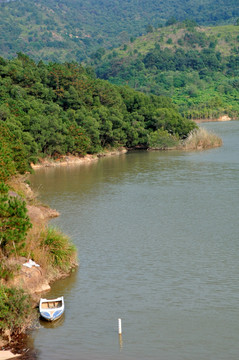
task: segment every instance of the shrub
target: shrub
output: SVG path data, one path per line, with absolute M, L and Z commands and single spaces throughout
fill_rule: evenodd
M 13 278 L 16 273 L 19 269 L 19 265 L 13 264 L 9 264 L 5 262 L 5 261 L 1 259 L 0 268 L 0 279 L 7 281 Z
M 19 334 L 25 327 L 26 323 L 26 319 L 30 317 L 32 310 L 30 300 L 30 296 L 21 289 L 13 288 L 8 288 L 4 286 L 0 286 L 0 331 L 2 334 L 5 330 L 9 329 L 12 334 Z
M 0 183 L 0 247 L 6 257 L 12 253 L 21 254 L 21 250 L 23 250 L 25 246 L 25 241 L 27 232 L 32 225 L 27 215 L 27 210 L 25 201 L 22 200 L 15 197 L 8 196 L 8 187 L 4 183 Z
M 161 150 L 177 146 L 178 142 L 178 138 L 168 133 L 168 131 L 162 129 L 158 129 L 158 130 L 148 135 L 148 144 L 151 149 L 159 149 Z

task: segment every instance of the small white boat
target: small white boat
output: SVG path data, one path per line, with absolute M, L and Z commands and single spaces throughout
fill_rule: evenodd
M 49 321 L 54 321 L 58 319 L 63 315 L 64 311 L 64 300 L 63 296 L 55 299 L 45 299 L 41 298 L 40 300 L 39 309 L 41 317 Z

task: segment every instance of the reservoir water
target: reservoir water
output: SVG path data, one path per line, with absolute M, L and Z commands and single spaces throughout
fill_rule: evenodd
M 70 236 L 77 248 L 80 265 L 78 270 L 68 278 L 55 283 L 47 296 L 52 297 L 64 295 L 66 307 L 65 316 L 59 324 L 46 326 L 42 322 L 39 328 L 31 334 L 38 360 L 233 360 L 237 360 L 239 355 L 239 131 L 239 121 L 221 123 L 209 123 L 202 125 L 223 137 L 224 147 L 200 152 L 132 152 L 119 156 L 101 159 L 94 163 L 78 166 L 39 169 L 31 178 L 31 185 L 39 192 L 41 200 L 60 212 L 61 216 L 50 223 L 57 226 Z M 118 335 L 118 318 L 122 319 L 122 339 Z

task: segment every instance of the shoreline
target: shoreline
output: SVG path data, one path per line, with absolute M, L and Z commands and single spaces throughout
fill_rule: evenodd
M 53 283 L 70 275 L 79 265 L 77 257 L 77 250 L 70 260 L 68 268 L 63 269 L 59 267 L 51 268 L 46 267 L 44 262 L 39 259 L 31 262 L 31 257 L 21 256 L 14 258 L 4 258 L 8 265 L 18 267 L 17 271 L 11 279 L 1 279 L 0 284 L 9 288 L 23 289 L 31 298 L 31 305 L 32 309 L 36 308 L 42 295 L 50 290 Z M 26 203 L 27 213 L 32 225 L 27 235 L 30 244 L 42 231 L 47 229 L 49 220 L 59 216 L 59 212 L 44 205 L 39 202 L 35 193 L 25 181 L 26 176 L 19 176 L 11 179 L 9 195 L 13 198 L 18 197 L 23 199 Z M 29 317 L 25 322 L 16 338 L 9 328 L 2 332 L 0 338 L 0 360 L 6 360 L 16 358 L 21 358 L 24 354 L 22 347 L 22 339 L 27 336 L 25 332 L 36 318 L 32 317 L 29 324 Z M 20 340 L 19 335 L 23 335 Z M 20 196 L 18 193 L 25 194 Z
M 53 275 L 47 271 L 44 267 L 35 267 L 29 268 L 21 265 L 30 259 L 22 258 L 21 259 L 13 261 L 18 263 L 21 268 L 20 273 L 15 276 L 8 284 L 9 286 L 24 287 L 31 296 L 34 305 L 38 303 L 42 293 L 48 292 L 51 288 L 51 284 L 70 275 L 74 268 L 79 266 L 78 261 L 71 264 L 70 271 L 66 272 L 59 271 Z M 28 215 L 36 231 L 42 228 L 45 228 L 49 220 L 60 215 L 57 211 L 39 203 L 33 205 L 31 200 L 35 198 L 35 194 L 28 184 L 26 184 L 22 178 L 17 178 L 12 182 L 20 189 L 26 196 L 25 200 L 27 204 Z M 48 158 L 40 160 L 40 162 L 36 164 L 31 164 L 32 169 L 35 170 L 47 167 L 70 166 L 74 165 L 89 164 L 98 161 L 101 157 L 105 157 L 124 154 L 127 153 L 127 149 L 123 148 L 115 150 L 105 151 L 101 153 L 92 155 L 87 154 L 84 157 L 69 155 L 62 156 L 57 159 Z M 8 332 L 0 338 L 0 360 L 8 360 L 16 358 L 21 358 L 24 354 L 18 351 L 14 344 L 11 347 L 11 337 Z M 11 190 L 10 195 L 17 198 L 19 196 L 16 191 Z
M 194 123 L 199 123 L 214 122 L 225 122 L 234 120 L 227 115 L 224 115 L 218 118 L 214 118 L 202 119 L 192 119 L 192 121 L 196 122 Z
M 99 160 L 101 157 L 116 156 L 127 153 L 129 151 L 125 148 L 121 148 L 121 149 L 102 152 L 102 153 L 92 155 L 88 154 L 84 156 L 67 155 L 63 155 L 58 158 L 54 160 L 50 158 L 42 159 L 41 161 L 36 164 L 31 164 L 32 169 L 35 170 L 40 169 L 46 167 L 54 167 L 63 166 L 67 167 L 68 166 L 86 164 L 90 164 Z
M 50 290 L 50 286 L 53 282 L 69 275 L 71 273 L 59 273 L 54 277 L 48 275 L 44 268 L 39 269 L 35 268 L 32 269 L 24 268 L 20 276 L 16 276 L 13 282 L 14 285 L 20 282 L 24 283 L 24 287 L 28 288 L 35 303 L 39 302 L 40 294 Z M 81 156 L 67 155 L 63 155 L 55 159 L 49 158 L 41 159 L 39 163 L 35 164 L 31 164 L 32 169 L 35 170 L 50 167 L 66 167 L 74 165 L 90 164 L 97 161 L 102 157 L 121 155 L 129 151 L 125 148 L 121 148 L 116 150 L 109 150 L 98 154 Z M 34 205 L 27 204 L 28 214 L 33 223 L 41 226 L 46 224 L 51 218 L 59 216 L 59 213 L 55 210 L 46 207 L 40 204 Z M 3 350 L 3 342 L 0 351 L 0 360 L 9 360 L 15 358 L 21 358 L 22 354 L 15 354 L 9 350 Z M 215 119 L 210 119 L 198 120 L 198 122 L 221 121 L 229 121 L 233 119 L 223 117 L 223 120 Z M 25 184 L 26 192 L 34 193 L 29 186 L 30 185 Z M 79 265 L 76 262 L 71 270 Z M 14 351 L 14 347 L 8 347 Z M 22 259 L 22 265 L 25 260 L 27 259 Z M 30 277 L 31 281 L 28 281 Z M 9 345 L 11 341 L 7 344 Z
M 13 353 L 9 350 L 0 350 L 0 360 L 9 360 L 14 358 L 18 358 L 23 355 L 21 354 L 15 354 Z
M 83 156 L 79 156 L 68 154 L 70 155 L 62 155 L 55 159 L 48 157 L 44 159 L 40 159 L 40 160 L 37 164 L 31 163 L 31 168 L 34 170 L 41 169 L 47 167 L 61 167 L 65 166 L 66 167 L 74 165 L 90 164 L 99 160 L 99 158 L 104 157 L 121 155 L 127 153 L 129 150 L 123 147 L 115 150 L 105 150 L 104 152 L 96 154 L 87 154 Z M 192 121 L 198 124 L 202 123 L 215 122 L 226 122 L 234 120 L 227 115 L 224 115 L 218 118 L 200 119 L 192 119 Z M 150 148 L 146 150 L 155 150 Z M 173 150 L 178 149 L 176 146 Z M 166 149 L 169 150 L 171 149 Z

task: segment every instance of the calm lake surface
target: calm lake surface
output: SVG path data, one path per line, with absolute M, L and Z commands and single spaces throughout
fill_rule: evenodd
M 51 226 L 57 226 L 70 236 L 78 249 L 80 267 L 71 277 L 55 283 L 47 297 L 64 295 L 66 306 L 65 316 L 58 324 L 46 325 L 41 322 L 39 329 L 33 332 L 32 339 L 39 360 L 229 360 L 237 360 L 239 355 L 239 139 L 239 120 L 234 122 L 202 124 L 208 129 L 213 130 L 223 138 L 224 147 L 201 152 L 134 152 L 119 156 L 101 159 L 96 163 L 65 168 L 50 168 L 37 170 L 31 181 L 32 185 L 40 194 L 40 199 L 61 213 L 60 217 L 51 222 Z M 118 335 L 118 318 L 122 319 L 122 339 Z

